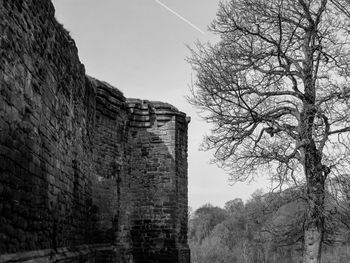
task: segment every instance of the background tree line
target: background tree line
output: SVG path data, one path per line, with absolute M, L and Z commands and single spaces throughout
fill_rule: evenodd
M 303 230 L 306 219 L 307 204 L 301 190 L 297 188 L 291 188 L 279 193 L 270 193 L 264 194 L 261 190 L 257 190 L 245 204 L 240 198 L 226 202 L 224 208 L 216 207 L 209 204 L 204 205 L 189 215 L 189 230 L 188 234 L 191 251 L 191 263 L 297 263 L 302 262 L 303 246 Z M 333 188 L 332 195 L 328 194 L 326 200 L 325 219 L 325 236 L 323 242 L 322 263 L 337 263 L 350 262 L 350 233 L 349 200 L 338 185 L 337 194 Z

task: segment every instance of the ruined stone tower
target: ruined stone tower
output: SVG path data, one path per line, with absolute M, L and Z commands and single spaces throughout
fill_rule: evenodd
M 54 8 L 50 0 L 0 0 L 0 262 L 66 262 L 189 263 L 189 252 L 187 241 L 187 133 L 188 117 L 174 107 L 166 103 L 125 98 L 120 91 L 106 83 L 85 75 L 84 66 L 80 63 L 74 41 L 54 17 Z

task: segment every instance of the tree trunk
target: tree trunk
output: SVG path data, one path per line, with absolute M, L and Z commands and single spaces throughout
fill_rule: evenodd
M 322 156 L 317 150 L 314 143 L 311 143 L 305 150 L 305 172 L 307 183 L 307 191 L 306 195 L 307 201 L 307 211 L 306 220 L 304 228 L 304 240 L 303 263 L 321 263 L 321 252 L 324 230 L 324 202 L 325 194 L 324 187 L 326 174 L 321 163 Z
M 303 263 L 320 263 L 321 257 L 321 251 L 322 239 L 323 231 L 316 226 L 309 226 L 308 229 L 304 229 L 304 248 Z
M 302 150 L 304 157 L 304 168 L 306 183 L 306 189 L 307 211 L 304 229 L 304 238 L 303 263 L 320 263 L 321 259 L 321 249 L 324 231 L 324 198 L 325 194 L 324 189 L 325 179 L 327 175 L 322 164 L 322 152 L 318 151 L 314 138 L 314 122 L 317 110 L 315 106 L 316 98 L 316 89 L 313 77 L 313 50 L 310 45 L 312 38 L 315 34 L 315 29 L 310 26 L 310 30 L 305 40 L 304 50 L 306 59 L 303 63 L 304 71 L 304 84 L 305 90 L 304 94 L 305 98 L 303 104 L 303 111 L 301 112 L 300 135 L 300 141 L 304 143 Z

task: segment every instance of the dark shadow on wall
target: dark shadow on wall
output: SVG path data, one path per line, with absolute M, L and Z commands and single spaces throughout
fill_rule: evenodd
M 54 18 L 54 7 L 50 1 L 39 0 L 15 1 L 0 1 L 0 25 L 2 38 L 0 51 L 1 55 L 0 78 L 0 254 L 10 253 L 51 248 L 55 250 L 60 247 L 86 244 L 87 212 L 85 208 L 90 199 L 89 192 L 89 178 L 91 171 L 87 164 L 90 150 L 85 130 L 90 125 L 85 102 L 84 91 L 85 72 L 83 65 L 79 62 L 74 42 Z
M 48 184 L 46 178 L 47 165 L 32 153 L 31 147 L 43 148 L 38 138 L 33 137 L 33 129 L 29 127 L 26 128 L 24 133 L 23 127 L 26 123 L 25 119 L 10 120 L 3 117 L 0 121 L 2 123 L 0 133 L 0 222 L 0 254 L 11 253 L 19 251 L 30 250 L 50 247 L 54 243 L 53 238 L 53 234 L 50 230 L 51 215 L 49 209 L 41 209 L 49 202 L 47 194 Z

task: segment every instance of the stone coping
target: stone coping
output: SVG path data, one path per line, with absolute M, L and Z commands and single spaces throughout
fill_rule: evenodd
M 160 116 L 159 120 L 164 121 L 169 120 L 173 116 L 177 116 L 185 118 L 187 123 L 191 120 L 188 116 L 187 118 L 185 113 L 180 111 L 174 106 L 168 103 L 157 101 L 146 100 L 134 98 L 125 98 L 122 92 L 118 89 L 108 83 L 104 81 L 101 81 L 90 76 L 86 75 L 87 78 L 94 88 L 97 96 L 97 101 L 100 105 L 104 105 L 108 109 L 115 111 L 119 108 L 123 108 L 122 104 L 124 104 L 130 113 L 133 115 L 149 116 L 151 112 L 152 113 L 158 116 Z M 149 121 L 141 119 L 136 117 L 137 121 Z M 166 119 L 162 118 L 161 116 L 166 116 Z
M 148 111 L 152 111 L 157 115 L 164 115 L 177 116 L 186 117 L 186 114 L 180 111 L 175 107 L 172 105 L 168 103 L 158 101 L 154 101 L 144 100 L 132 98 L 127 98 L 126 100 L 127 106 L 131 113 L 142 115 L 144 115 L 143 111 L 148 112 Z
M 29 251 L 21 252 L 17 253 L 0 255 L 0 263 L 20 262 L 27 263 L 43 263 L 56 262 L 77 257 L 86 256 L 93 253 L 107 251 L 112 251 L 116 248 L 110 244 L 93 244 L 91 245 L 83 245 L 72 247 L 61 247 L 56 250 L 52 249 L 48 249 Z

